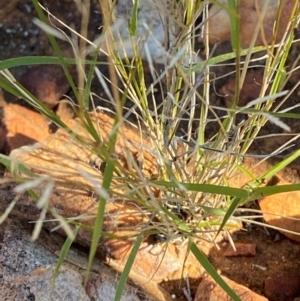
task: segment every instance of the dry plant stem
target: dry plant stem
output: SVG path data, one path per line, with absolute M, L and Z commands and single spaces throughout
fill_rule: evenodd
M 120 95 L 118 89 L 115 87 L 118 87 L 118 78 L 116 70 L 115 63 L 113 59 L 113 54 L 111 49 L 109 47 L 108 52 L 108 57 L 107 55 L 109 74 L 109 78 L 113 88 L 112 90 L 113 98 L 115 102 L 115 108 L 117 115 L 120 121 L 122 118 L 122 108 L 120 99 Z M 108 32 L 109 35 L 112 35 L 110 28 L 113 7 L 115 6 L 115 1 L 105 0 L 101 0 L 100 3 L 104 18 L 104 32 Z

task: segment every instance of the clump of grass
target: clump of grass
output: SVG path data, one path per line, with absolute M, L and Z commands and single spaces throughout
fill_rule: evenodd
M 78 88 L 70 77 L 69 80 L 79 105 L 78 114 L 93 139 L 97 142 L 101 140 L 87 112 L 90 105 L 92 89 L 91 83 L 94 73 L 106 90 L 109 99 L 115 108 L 115 128 L 119 127 L 125 120 L 127 115 L 124 111 L 125 99 L 129 98 L 133 104 L 131 111 L 137 118 L 140 132 L 146 133 L 151 145 L 151 150 L 159 165 L 158 175 L 156 179 L 147 179 L 136 162 L 129 156 L 132 168 L 136 170 L 137 178 L 133 179 L 131 171 L 119 168 L 115 161 L 105 157 L 107 161 L 102 181 L 102 190 L 114 192 L 113 180 L 118 174 L 118 180 L 137 192 L 135 196 L 123 193 L 122 198 L 131 200 L 146 215 L 157 217 L 146 227 L 142 228 L 136 239 L 121 278 L 115 301 L 119 298 L 140 245 L 145 237 L 150 234 L 163 234 L 169 244 L 175 240 L 188 241 L 188 251 L 192 252 L 203 266 L 234 300 L 240 300 L 216 272 L 197 246 L 197 240 L 204 239 L 213 242 L 215 235 L 227 226 L 235 226 L 236 219 L 233 214 L 239 206 L 267 194 L 283 192 L 285 188 L 270 190 L 260 186 L 263 179 L 268 179 L 299 156 L 299 152 L 295 152 L 257 179 L 241 165 L 242 159 L 247 156 L 250 145 L 257 137 L 260 130 L 268 120 L 288 131 L 287 127 L 278 117 L 288 117 L 288 113 L 278 112 L 289 94 L 283 90 L 285 61 L 293 41 L 293 29 L 298 22 L 296 7 L 285 36 L 279 44 L 241 50 L 239 38 L 239 22 L 236 1 L 227 1 L 232 32 L 231 41 L 235 52 L 211 58 L 208 48 L 205 60 L 196 61 L 194 54 L 195 41 L 201 27 L 206 25 L 208 4 L 200 0 L 175 2 L 171 8 L 172 14 L 164 14 L 168 24 L 174 24 L 180 29 L 176 34 L 175 43 L 166 50 L 164 67 L 161 73 L 157 72 L 149 51 L 142 55 L 139 43 L 135 38 L 138 24 L 138 0 L 133 7 L 133 12 L 128 21 L 131 44 L 134 55 L 131 59 L 115 49 L 120 49 L 111 32 L 119 29 L 111 25 L 111 17 L 115 3 L 109 0 L 100 3 L 103 11 L 107 12 L 104 19 L 104 34 L 96 41 L 86 41 L 89 1 L 83 1 L 81 9 L 83 13 L 82 32 L 77 34 L 80 38 L 79 47 L 74 47 L 74 60 L 63 57 L 54 36 L 62 36 L 46 27 L 51 42 L 57 54 L 57 58 L 52 58 L 51 63 L 60 63 L 66 69 L 67 63 L 76 63 L 79 75 Z M 92 152 L 102 159 L 105 154 L 113 153 L 117 139 L 118 131 L 111 132 L 110 139 L 102 153 L 81 139 L 39 101 L 22 89 L 11 76 L 8 69 L 22 63 L 32 64 L 49 62 L 49 58 L 23 58 L 1 62 L 1 87 L 23 98 L 60 127 L 65 129 L 78 139 L 78 143 L 90 148 Z M 210 92 L 213 81 L 209 71 L 211 67 L 230 58 L 235 58 L 236 66 L 236 94 L 230 108 L 218 108 L 210 102 Z M 244 107 L 237 107 L 240 88 L 251 61 L 251 54 L 266 48 L 268 54 L 266 58 L 264 78 L 260 97 Z M 99 199 L 99 207 L 94 226 L 89 259 L 88 273 L 91 267 L 102 232 L 106 204 L 109 200 L 104 193 Z M 111 79 L 112 91 L 111 93 L 98 66 L 98 56 L 106 36 L 112 41 L 107 51 Z M 237 170 L 252 175 L 253 181 L 247 187 L 239 188 L 229 187 L 227 179 Z M 145 81 L 145 71 L 142 58 L 146 59 L 154 82 L 148 87 Z M 206 131 L 212 121 L 219 124 L 219 129 L 213 137 L 206 139 Z M 162 104 L 157 104 L 155 90 L 157 86 L 164 86 L 165 94 Z M 284 146 L 262 157 L 262 161 L 286 149 L 291 141 Z M 159 198 L 148 189 L 146 194 L 140 185 L 144 187 L 157 187 L 160 191 Z M 61 254 L 60 265 L 72 241 L 69 237 Z M 33 1 L 41 20 L 46 21 L 43 11 L 36 1 Z M 277 107 L 272 106 L 274 99 L 286 95 Z M 238 123 L 236 118 L 237 114 L 244 114 L 245 118 Z M 226 113 L 221 119 L 216 110 L 222 110 Z M 195 21 L 200 15 L 202 19 L 197 29 Z M 198 125 L 195 133 L 192 126 L 195 121 Z M 9 161 L 3 157 L 2 162 L 9 166 Z M 170 45 L 168 34 L 164 45 Z M 90 72 L 83 71 L 88 63 Z M 153 102 L 154 110 L 149 110 L 151 102 Z M 296 184 L 292 189 L 300 189 Z

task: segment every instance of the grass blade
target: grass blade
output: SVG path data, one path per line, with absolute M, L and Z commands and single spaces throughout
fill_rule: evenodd
M 53 281 L 57 277 L 60 269 L 63 263 L 67 256 L 67 254 L 73 242 L 73 239 L 72 239 L 68 236 L 65 242 L 60 251 L 59 257 L 54 272 L 54 277 Z M 73 237 L 75 238 L 79 230 L 80 226 L 76 226 L 73 232 Z
M 181 185 L 189 191 L 195 191 L 207 193 L 218 194 L 231 196 L 243 198 L 247 198 L 249 196 L 249 192 L 246 189 L 230 187 L 211 184 L 186 183 L 179 183 L 179 185 Z M 178 183 L 165 181 L 153 181 L 152 183 L 156 185 L 161 186 L 168 188 L 178 188 Z
M 119 281 L 115 295 L 114 301 L 120 301 L 122 296 L 122 292 L 123 292 L 128 278 L 133 264 L 138 251 L 143 240 L 143 233 L 140 233 L 137 237 L 133 247 L 129 256 L 127 259 L 125 266 Z
M 242 301 L 236 294 L 221 277 L 214 268 L 203 253 L 201 251 L 194 242 L 191 242 L 190 246 L 190 250 L 194 255 L 199 262 L 209 274 L 218 284 L 234 301 Z

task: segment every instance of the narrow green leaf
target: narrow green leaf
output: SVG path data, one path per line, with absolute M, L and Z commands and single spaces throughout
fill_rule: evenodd
M 300 184 L 290 184 L 286 185 L 282 185 L 270 186 L 260 187 L 254 190 L 254 194 L 252 198 L 251 196 L 251 199 L 255 199 L 259 198 L 276 194 L 281 193 L 291 192 L 300 191 Z
M 85 280 L 85 286 L 88 280 L 88 277 L 90 273 L 93 261 L 94 258 L 99 244 L 100 238 L 102 234 L 102 231 L 104 219 L 105 214 L 106 200 L 100 197 L 99 201 L 98 210 L 93 229 L 93 235 L 92 237 L 90 249 L 88 263 Z M 109 170 L 108 165 L 106 169 L 107 170 Z
M 239 26 L 240 20 L 239 22 L 239 17 L 237 0 L 227 0 L 229 11 L 228 9 L 229 14 L 230 24 L 231 38 L 232 46 L 235 51 L 235 52 L 239 53 L 240 45 L 240 39 Z
M 224 216 L 226 212 L 225 210 L 220 208 L 216 208 L 205 206 L 201 206 L 205 212 L 210 214 L 223 216 L 223 214 Z
M 241 204 L 242 200 L 243 199 L 238 198 L 234 198 L 234 199 L 228 209 L 227 209 L 221 224 L 219 228 L 216 237 L 221 232 L 223 228 L 226 224 L 232 215 L 235 211 L 237 207 Z
M 245 189 L 241 189 L 237 188 L 223 186 L 210 184 L 185 183 L 179 183 L 179 184 L 189 191 L 195 191 L 207 193 L 218 194 L 232 196 L 242 198 L 246 198 L 249 196 L 249 192 Z M 168 188 L 178 188 L 178 184 L 174 182 L 160 181 L 153 181 L 152 183 L 156 185 L 161 186 Z
M 94 63 L 90 65 L 90 69 L 89 70 L 85 87 L 83 98 L 83 102 L 82 106 L 85 110 L 89 110 L 89 101 L 91 89 L 92 81 L 94 77 L 94 75 L 95 65 L 96 65 L 99 53 L 99 49 L 97 48 L 94 55 L 93 60 L 91 61 Z
M 101 141 L 101 140 L 97 131 L 94 126 L 93 122 L 92 121 L 89 113 L 88 110 L 84 110 L 83 113 L 83 119 L 80 115 L 77 117 L 81 118 L 82 123 L 85 128 L 90 135 L 94 138 L 95 142 L 100 143 Z
M 11 94 L 19 98 L 23 97 L 22 96 L 22 93 L 13 85 L 7 80 L 4 77 L 0 76 L 0 87 Z
M 137 237 L 134 244 L 129 256 L 126 261 L 126 263 L 119 281 L 116 291 L 114 301 L 120 301 L 128 278 L 135 259 L 140 247 L 143 240 L 143 233 L 140 233 Z
M 268 180 L 269 179 L 291 163 L 297 159 L 300 155 L 300 150 L 298 150 L 283 160 L 276 164 L 268 171 L 262 176 L 261 175 L 260 179 L 264 179 Z
M 106 199 L 100 196 L 99 200 L 99 204 L 94 226 L 93 229 L 93 234 L 90 249 L 88 264 L 85 281 L 85 286 L 88 279 L 89 272 L 90 273 L 94 257 L 96 253 L 100 239 L 100 238 L 103 233 L 102 231 L 105 213 Z M 108 160 L 103 176 L 102 188 L 108 191 L 112 180 L 115 168 L 115 164 L 113 160 Z M 118 131 L 116 131 L 110 136 L 110 140 L 107 146 L 107 151 L 112 153 L 114 151 L 115 145 L 117 139 Z M 115 121 L 115 126 L 118 121 L 118 117 L 116 114 Z
M 42 64 L 44 65 L 61 64 L 60 60 L 58 57 L 48 56 L 27 56 L 25 57 L 19 57 L 3 60 L 5 61 L 0 61 L 0 70 L 9 69 L 14 67 L 23 66 L 34 65 L 38 65 Z M 64 62 L 68 64 L 74 64 L 74 65 L 79 63 L 79 60 L 75 58 L 65 58 L 64 56 Z M 85 64 L 90 65 L 105 65 L 108 63 L 104 62 L 100 62 L 100 61 L 95 62 L 92 60 L 87 60 L 86 59 Z
M 198 261 L 210 275 L 226 293 L 235 301 L 242 301 L 237 295 L 228 285 L 217 272 L 211 264 L 203 253 L 202 253 L 194 242 L 191 242 L 190 246 L 190 250 L 194 255 Z
M 162 211 L 168 216 L 171 218 L 178 228 L 179 229 L 185 233 L 186 233 L 190 234 L 192 231 L 192 229 L 181 219 L 164 207 L 162 206 L 160 206 Z
M 206 66 L 214 66 L 219 63 L 225 62 L 225 61 L 237 58 L 237 54 L 234 52 L 230 52 L 232 53 L 228 53 L 217 56 L 201 62 L 197 64 L 196 64 L 191 68 L 188 69 L 184 72 L 189 73 L 199 71 L 204 70 L 202 69 Z M 252 54 L 262 51 L 265 51 L 267 47 L 263 46 L 257 46 L 252 49 Z M 245 56 L 248 52 L 250 50 L 246 49 L 242 49 L 244 50 L 241 50 L 239 55 L 241 56 Z
M 5 155 L 1 154 L 0 155 L 0 163 L 4 165 L 11 173 L 20 172 L 26 175 L 31 177 L 35 176 L 35 174 L 23 164 Z
M 59 271 L 63 263 L 67 256 L 67 254 L 73 242 L 73 240 L 68 236 L 65 242 L 60 251 L 59 257 L 54 271 L 54 279 L 53 279 L 54 281 L 56 277 L 57 278 Z M 75 238 L 78 232 L 80 227 L 78 226 L 77 225 L 73 231 L 73 237 Z
M 138 19 L 137 13 L 138 13 L 139 0 L 135 0 L 134 3 L 132 14 L 131 21 L 130 19 L 129 29 L 131 37 L 133 37 L 135 36 L 137 27 Z
M 264 196 L 272 195 L 277 193 L 291 191 L 295 191 L 300 190 L 300 184 L 295 184 L 293 185 L 267 186 L 265 187 L 254 188 L 251 194 L 246 198 L 241 198 L 237 197 L 233 200 L 226 213 L 224 217 L 220 227 L 218 230 L 218 235 L 223 228 L 238 206 L 246 203 L 260 198 Z M 248 185 L 251 187 L 260 182 L 260 179 L 265 179 L 269 179 L 300 156 L 300 149 L 292 155 L 277 164 L 266 173 L 259 179 L 254 183 Z

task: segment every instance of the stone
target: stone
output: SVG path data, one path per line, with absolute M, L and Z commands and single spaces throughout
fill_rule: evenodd
M 195 296 L 194 301 L 228 301 L 232 300 L 222 288 L 209 276 L 204 276 L 199 285 Z M 242 301 L 269 301 L 266 298 L 255 293 L 246 287 L 236 283 L 229 279 L 224 276 L 222 276 L 223 279 L 236 294 L 240 297 Z
M 233 248 L 231 244 L 230 243 L 225 251 L 224 250 L 223 256 L 229 257 L 234 256 L 255 256 L 256 254 L 256 244 L 250 243 L 240 243 L 234 242 L 235 250 Z
M 62 96 L 69 90 L 70 86 L 62 67 L 59 65 L 36 65 L 27 70 L 21 77 L 19 81 L 25 88 L 37 98 L 44 103 L 47 107 L 51 109 L 55 107 L 58 103 Z
M 278 271 L 271 274 L 265 281 L 264 291 L 266 296 L 269 300 L 276 301 L 292 301 L 296 297 L 300 297 L 300 274 L 293 271 Z
M 103 272 L 102 277 L 92 272 L 85 288 L 83 285 L 84 281 L 84 273 L 78 271 L 72 266 L 65 264 L 59 271 L 58 275 L 54 278 L 56 265 L 40 268 L 34 271 L 28 281 L 31 293 L 35 296 L 36 300 L 44 301 L 55 300 L 62 300 L 78 301 L 76 300 L 89 301 L 91 300 L 100 301 L 114 300 L 117 282 L 111 277 L 106 277 Z M 123 301 L 138 301 L 140 300 L 132 287 L 130 291 L 127 286 L 123 292 L 121 299 Z M 52 279 L 56 279 L 53 284 Z
M 284 0 L 279 2 L 276 0 L 272 0 L 268 1 L 268 6 L 265 15 L 262 16 L 263 9 L 266 2 L 264 1 L 248 0 L 239 1 L 240 5 L 238 9 L 240 22 L 240 37 L 242 48 L 248 48 L 253 38 L 253 35 L 257 26 L 261 27 L 257 38 L 255 42 L 255 46 L 270 45 L 275 39 L 275 43 L 278 43 L 283 37 L 286 32 L 288 23 L 292 13 L 293 7 L 297 4 L 297 0 Z M 222 8 L 221 4 L 227 7 L 227 0 L 220 0 L 217 4 L 213 4 L 209 10 L 208 27 L 204 34 L 209 36 L 209 42 L 212 44 L 216 42 L 220 42 L 230 40 L 230 27 L 229 12 Z M 279 9 L 279 3 L 282 3 L 282 8 L 276 36 L 274 33 L 274 29 L 275 23 Z M 259 24 L 262 17 L 262 26 Z
M 280 193 L 273 195 L 264 197 L 259 200 L 259 205 L 262 212 L 265 221 L 272 226 L 277 227 L 280 232 L 289 238 L 298 242 L 300 242 L 300 235 L 292 233 L 287 232 L 284 230 L 296 232 L 300 234 L 300 191 L 293 191 L 291 192 Z M 287 185 L 292 184 L 280 177 L 276 176 L 267 183 L 268 186 L 281 185 Z
M 60 101 L 55 110 L 55 114 L 59 117 L 59 119 L 65 123 L 69 122 L 72 118 L 73 119 L 75 114 L 72 108 L 68 102 L 68 101 L 63 99 L 63 100 Z
M 171 56 L 169 51 L 175 45 L 176 39 L 183 27 L 183 14 L 181 14 L 182 8 L 175 2 L 170 6 L 167 0 L 154 0 L 150 1 L 146 0 L 139 0 L 137 15 L 137 27 L 133 40 L 129 28 L 129 22 L 132 16 L 134 2 L 130 0 L 118 0 L 113 12 L 114 16 L 114 20 L 111 28 L 113 32 L 106 31 L 106 39 L 101 48 L 105 53 L 110 49 L 115 50 L 121 58 L 132 58 L 136 55 L 131 43 L 135 43 L 137 49 L 140 55 L 143 60 L 150 61 L 159 64 L 165 64 Z M 193 53 L 191 58 L 189 53 L 186 61 L 200 62 L 199 58 Z M 167 40 L 170 45 L 165 45 Z M 102 13 L 109 14 L 109 11 Z M 168 30 L 168 36 L 165 35 Z
M 135 42 L 139 49 L 142 58 L 147 60 L 147 53 L 144 48 L 147 47 L 153 60 L 157 62 L 163 62 L 166 55 L 166 51 L 163 44 L 165 39 L 165 35 L 163 23 L 164 18 L 162 13 L 165 11 L 167 3 L 165 0 L 159 1 L 159 5 L 154 1 L 141 0 L 139 2 L 138 17 L 137 15 L 138 21 Z M 133 9 L 133 1 L 121 0 L 117 2 L 114 10 L 114 14 L 116 19 L 113 26 L 117 27 L 112 39 L 107 33 L 107 42 L 103 46 L 104 51 L 107 51 L 106 47 L 111 47 L 115 44 L 118 53 L 122 58 L 127 57 L 131 58 L 135 55 L 132 46 L 132 42 L 130 36 L 128 20 L 131 18 Z M 174 36 L 170 35 L 171 43 L 174 41 Z
M 29 166 L 35 166 L 35 170 L 41 173 L 48 172 L 50 177 L 57 178 L 65 178 L 68 173 L 68 181 L 72 181 L 87 185 L 91 184 L 90 180 L 83 176 L 79 169 L 81 169 L 86 172 L 96 180 L 95 184 L 101 184 L 101 178 L 106 165 L 105 160 L 89 150 L 92 146 L 105 156 L 105 145 L 114 131 L 118 130 L 118 134 L 114 152 L 109 155 L 111 160 L 115 160 L 125 168 L 137 176 L 143 177 L 137 173 L 142 170 L 144 176 L 148 179 L 156 179 L 158 176 L 158 155 L 155 150 L 145 132 L 139 130 L 137 127 L 125 120 L 118 128 L 114 127 L 114 118 L 101 111 L 98 111 L 90 114 L 93 125 L 97 132 L 102 142 L 96 142 L 94 138 L 90 135 L 84 125 L 79 118 L 69 120 L 66 124 L 73 133 L 68 133 L 64 130 L 60 129 L 54 134 L 41 141 L 35 145 L 35 150 L 25 147 L 14 151 L 10 157 L 21 161 Z M 116 192 L 128 193 L 125 187 L 114 188 Z M 156 188 L 152 190 L 155 194 L 159 193 Z M 87 143 L 91 147 L 87 147 Z M 84 143 L 79 142 L 84 140 Z
M 49 124 L 46 118 L 40 114 L 34 111 L 28 109 L 16 104 L 9 104 L 3 107 L 3 113 L 4 117 L 2 122 L 4 123 L 2 131 L 6 131 L 6 152 L 8 152 L 23 146 L 33 144 L 49 136 Z
M 56 256 L 42 246 L 39 246 L 37 242 L 32 242 L 29 233 L 19 221 L 7 218 L 1 225 L 0 230 L 0 272 L 1 276 L 0 287 L 0 300 L 12 300 L 17 301 L 26 300 L 30 300 L 31 293 L 29 288 L 26 284 L 29 278 L 29 276 L 36 268 L 56 263 Z M 4 214 L 2 210 L 0 210 L 0 215 Z
M 67 300 L 74 301 L 76 300 L 89 301 L 90 299 L 86 293 L 85 289 L 82 285 L 83 281 L 83 276 L 74 269 L 69 267 L 65 267 L 61 268 L 56 278 L 54 278 L 55 272 L 55 265 L 51 266 L 40 268 L 34 271 L 29 279 L 28 284 L 30 288 L 31 293 L 34 295 L 36 300 L 44 301 L 55 300 Z M 55 279 L 54 281 L 51 279 Z
M 49 235 L 44 231 L 38 241 L 32 241 L 29 233 L 28 224 L 8 218 L 1 224 L 0 231 L 0 273 L 1 277 L 0 286 L 0 300 L 12 300 L 16 301 L 29 300 L 71 300 L 91 300 L 100 301 L 113 300 L 118 282 L 118 273 L 95 258 L 92 269 L 86 288 L 82 285 L 85 276 L 87 263 L 87 258 L 86 254 L 72 246 L 69 251 L 63 264 L 54 282 L 54 273 L 58 257 L 54 254 L 54 250 L 47 249 L 45 246 L 55 246 L 58 250 L 58 254 L 64 243 L 65 239 L 53 234 Z M 121 300 L 126 301 L 139 301 L 139 296 L 143 296 L 144 300 L 151 301 L 158 300 L 163 301 L 170 300 L 161 293 L 158 285 L 151 281 L 147 284 L 148 291 L 141 288 L 142 284 L 137 286 L 126 284 L 122 295 Z

